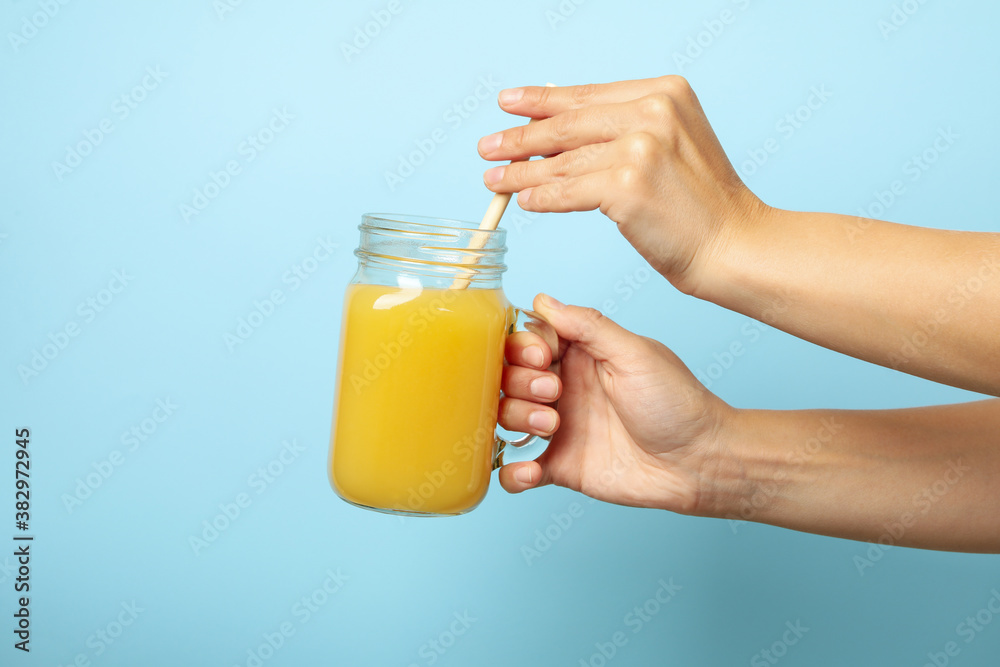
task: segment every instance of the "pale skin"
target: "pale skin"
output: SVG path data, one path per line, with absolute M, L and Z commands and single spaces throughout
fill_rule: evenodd
M 525 210 L 562 212 L 600 209 L 656 270 L 682 291 L 752 317 L 824 347 L 934 381 L 1000 397 L 1000 234 L 944 231 L 831 214 L 787 211 L 765 205 L 739 180 L 686 80 L 670 77 L 561 88 L 527 87 L 500 92 L 500 107 L 513 114 L 541 120 L 482 138 L 478 149 L 485 159 L 504 162 L 542 154 L 550 158 L 490 168 L 483 179 L 494 192 L 515 192 Z M 566 305 L 540 294 L 533 305 L 560 336 L 556 350 L 534 333 L 517 333 L 508 340 L 500 421 L 505 428 L 553 436 L 547 451 L 535 461 L 508 464 L 500 470 L 500 484 L 512 494 L 553 483 L 605 501 L 695 515 L 754 521 L 827 535 L 930 549 L 1000 553 L 1000 400 L 900 410 L 844 411 L 772 411 L 735 409 L 704 388 L 667 346 L 626 331 L 594 310 Z

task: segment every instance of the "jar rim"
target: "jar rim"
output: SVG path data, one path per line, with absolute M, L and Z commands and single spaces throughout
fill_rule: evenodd
M 366 269 L 436 276 L 452 280 L 459 279 L 484 284 L 497 280 L 507 268 L 503 261 L 507 248 L 505 244 L 506 230 L 479 230 L 477 223 L 426 216 L 404 214 L 364 213 L 359 227 L 362 239 L 354 253 L 359 259 L 359 270 Z
M 466 233 L 472 231 L 485 235 L 493 243 L 503 243 L 506 235 L 506 230 L 501 228 L 494 230 L 480 230 L 478 223 L 454 219 L 420 215 L 371 212 L 362 215 L 362 222 L 358 229 L 385 229 L 398 230 L 405 228 L 411 231 L 420 231 L 430 235 L 449 232 L 435 232 L 430 230 L 436 229 L 447 230 L 454 232 Z M 391 223 L 387 228 L 377 223 Z

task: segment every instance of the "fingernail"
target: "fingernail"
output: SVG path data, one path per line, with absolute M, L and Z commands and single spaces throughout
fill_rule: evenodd
M 487 170 L 484 174 L 484 180 L 486 184 L 493 185 L 501 181 L 505 171 L 506 166 L 498 166 Z
M 527 204 L 531 196 L 533 188 L 529 188 L 524 190 L 523 190 L 518 193 L 518 202 L 523 208 L 523 205 Z
M 564 309 L 565 305 L 556 299 L 544 293 L 540 295 L 544 304 L 551 309 L 560 310 Z
M 515 469 L 513 476 L 516 481 L 522 484 L 533 484 L 533 481 L 531 471 L 531 466 L 522 465 Z
M 549 433 L 555 428 L 555 419 L 553 415 L 546 411 L 537 411 L 531 413 L 528 417 L 528 424 L 537 431 L 544 433 Z
M 546 376 L 537 378 L 530 383 L 530 389 L 533 395 L 539 398 L 546 399 L 554 399 L 558 393 L 558 387 L 554 379 Z
M 523 88 L 504 89 L 500 92 L 498 97 L 501 105 L 509 105 L 515 103 L 523 97 L 524 92 Z
M 497 149 L 500 145 L 502 140 L 501 133 L 495 133 L 480 139 L 478 146 L 479 152 L 484 155 L 488 155 Z
M 527 347 L 523 352 L 522 355 L 525 361 L 537 368 L 541 368 L 544 363 L 544 354 L 542 349 L 535 345 Z

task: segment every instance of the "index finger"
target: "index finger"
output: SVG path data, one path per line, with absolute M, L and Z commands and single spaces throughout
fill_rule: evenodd
M 551 87 L 531 86 L 501 90 L 498 96 L 500 107 L 509 113 L 539 119 L 547 118 L 568 110 L 577 109 L 598 104 L 612 104 L 632 101 L 651 94 L 664 93 L 671 95 L 687 95 L 691 93 L 691 87 L 683 77 L 676 75 L 668 75 L 654 78 L 622 81 L 609 83 Z

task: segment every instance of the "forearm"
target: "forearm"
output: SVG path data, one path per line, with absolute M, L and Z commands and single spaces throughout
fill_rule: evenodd
M 719 434 L 720 455 L 713 488 L 705 495 L 713 508 L 707 513 L 724 518 L 759 522 L 825 535 L 931 549 L 1000 553 L 1000 399 L 973 403 L 901 410 L 871 411 L 736 411 Z
M 1000 234 L 960 232 L 921 228 L 834 214 L 804 213 L 768 209 L 758 220 L 723 235 L 701 267 L 691 293 L 825 347 L 921 377 L 1000 396 Z

